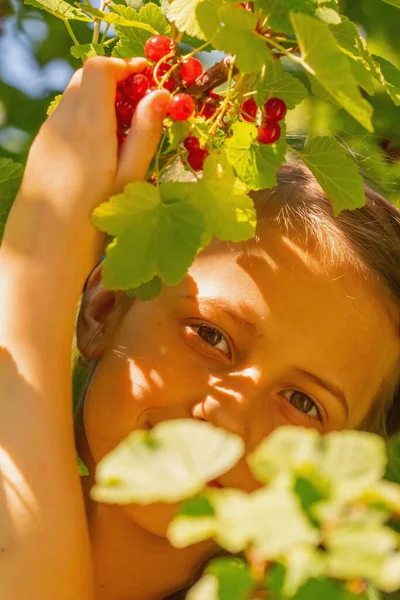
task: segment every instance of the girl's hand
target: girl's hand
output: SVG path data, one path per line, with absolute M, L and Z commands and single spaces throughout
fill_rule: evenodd
M 166 90 L 157 90 L 143 99 L 139 104 L 133 119 L 131 130 L 118 158 L 116 131 L 117 127 L 114 103 L 117 83 L 132 73 L 141 71 L 146 63 L 145 59 L 139 58 L 128 60 L 114 58 L 97 57 L 89 59 L 73 76 L 58 106 L 44 123 L 31 147 L 20 193 L 24 197 L 42 202 L 50 202 L 61 219 L 73 214 L 74 220 L 88 217 L 95 207 L 114 193 L 121 191 L 127 183 L 143 179 L 159 142 L 162 130 L 162 124 L 170 97 Z

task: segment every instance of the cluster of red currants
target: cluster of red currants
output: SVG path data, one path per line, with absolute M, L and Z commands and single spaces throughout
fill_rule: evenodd
M 150 63 L 139 73 L 132 74 L 118 84 L 117 88 L 115 104 L 117 120 L 117 134 L 119 146 L 125 139 L 127 130 L 130 126 L 135 110 L 140 100 L 155 89 L 162 86 L 170 91 L 176 91 L 169 104 L 168 113 L 170 117 L 176 121 L 185 121 L 193 115 L 200 116 L 210 119 L 220 107 L 222 96 L 212 91 L 208 91 L 208 97 L 196 103 L 192 96 L 183 90 L 189 86 L 197 80 L 203 73 L 203 68 L 200 61 L 190 56 L 184 60 L 176 61 L 176 48 L 170 37 L 163 35 L 157 35 L 148 39 L 144 47 L 145 54 Z M 265 144 L 271 144 L 278 140 L 281 134 L 281 129 L 279 123 L 285 116 L 287 109 L 285 102 L 279 98 L 274 97 L 267 100 L 264 105 L 261 124 L 258 128 L 258 142 Z M 201 170 L 208 153 L 207 149 L 201 147 L 198 137 L 190 135 L 185 138 L 183 145 L 188 152 L 187 162 L 192 169 L 196 171 Z M 258 109 L 257 105 L 252 97 L 241 104 L 240 113 L 243 119 L 252 122 L 256 120 Z
M 261 124 L 258 128 L 258 134 L 257 138 L 260 143 L 267 144 L 271 144 L 275 142 L 280 138 L 281 130 L 279 123 L 285 117 L 287 110 L 286 104 L 281 98 L 275 97 L 270 97 L 264 104 Z M 241 115 L 243 119 L 249 122 L 254 122 L 257 116 L 258 106 L 253 98 L 250 98 L 241 104 Z
M 133 115 L 140 100 L 147 94 L 158 88 L 159 84 L 170 91 L 179 85 L 186 87 L 193 83 L 204 71 L 200 61 L 192 57 L 183 60 L 179 68 L 179 76 L 173 75 L 173 65 L 163 59 L 169 55 L 174 56 L 174 48 L 172 40 L 166 35 L 158 35 L 147 40 L 144 48 L 146 56 L 153 64 L 147 65 L 141 73 L 132 74 L 118 84 L 115 104 L 117 119 L 117 134 L 119 145 L 124 141 L 126 129 L 130 126 Z M 172 98 L 169 107 L 169 114 L 174 120 L 181 121 L 187 120 L 195 111 L 195 100 L 187 93 L 177 93 Z

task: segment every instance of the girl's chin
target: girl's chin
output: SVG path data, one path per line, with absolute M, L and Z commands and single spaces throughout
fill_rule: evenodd
M 175 516 L 179 507 L 179 503 L 168 504 L 164 503 L 154 503 L 156 504 L 142 505 L 129 505 L 123 507 L 124 512 L 139 526 L 146 531 L 160 537 L 167 538 L 167 529 L 170 523 Z

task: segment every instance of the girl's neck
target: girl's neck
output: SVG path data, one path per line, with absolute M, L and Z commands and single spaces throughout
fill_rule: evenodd
M 190 581 L 204 562 L 215 552 L 216 546 L 213 542 L 209 541 L 183 549 L 175 549 L 165 538 L 159 537 L 147 531 L 138 525 L 117 505 L 96 504 L 90 498 L 89 491 L 93 484 L 94 464 L 86 440 L 82 424 L 78 422 L 76 432 L 78 453 L 89 469 L 90 475 L 82 478 L 92 548 L 96 587 L 96 600 L 161 600 Z

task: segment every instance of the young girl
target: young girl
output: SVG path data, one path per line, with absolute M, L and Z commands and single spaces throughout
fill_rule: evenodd
M 135 428 L 149 429 L 165 419 L 191 418 L 204 420 L 242 436 L 250 453 L 274 428 L 291 423 L 325 432 L 356 427 L 390 436 L 400 425 L 400 409 L 397 394 L 399 380 L 400 214 L 394 207 L 368 188 L 366 207 L 333 217 L 330 205 L 308 170 L 292 163 L 280 169 L 278 188 L 253 194 L 259 218 L 256 236 L 248 242 L 232 244 L 214 240 L 196 259 L 184 280 L 148 303 L 135 300 L 102 286 L 100 260 L 106 239 L 89 221 L 92 210 L 130 182 L 143 179 L 158 144 L 169 99 L 166 89 L 152 93 L 139 103 L 128 137 L 118 158 L 114 106 L 116 83 L 144 66 L 142 59 L 125 60 L 96 57 L 74 75 L 58 107 L 46 121 L 31 148 L 23 182 L 8 220 L 0 254 L 0 411 L 0 597 L 5 600 L 159 600 L 185 586 L 216 549 L 212 540 L 178 551 L 166 540 L 166 528 L 177 508 L 171 505 L 127 506 L 94 504 L 88 496 L 97 462 Z M 75 437 L 72 414 L 71 353 L 77 305 L 89 271 L 76 329 L 78 347 L 90 364 L 89 378 L 80 398 Z M 250 491 L 258 488 L 244 460 L 217 480 L 219 485 Z M 90 473 L 80 484 L 76 466 L 76 446 Z

